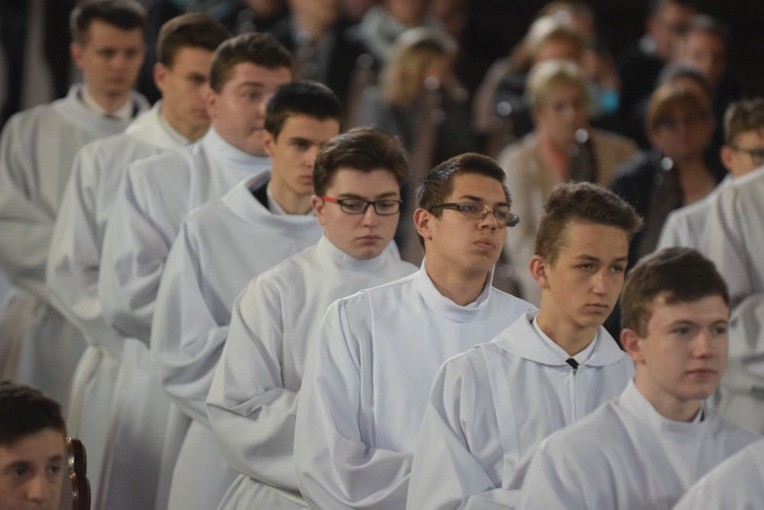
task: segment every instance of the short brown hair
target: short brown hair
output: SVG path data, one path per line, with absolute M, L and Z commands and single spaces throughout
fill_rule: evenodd
M 8 381 L 1 381 L 0 386 L 0 446 L 8 446 L 25 437 L 47 429 L 52 429 L 66 434 L 64 422 L 59 404 L 47 397 L 39 391 L 26 386 L 12 383 Z
M 187 13 L 175 17 L 163 24 L 159 31 L 156 45 L 157 61 L 168 67 L 172 66 L 177 53 L 183 48 L 196 48 L 214 52 L 221 43 L 227 39 L 229 35 L 225 27 L 219 22 L 204 13 Z
M 302 115 L 320 120 L 336 119 L 339 123 L 341 115 L 341 105 L 339 100 L 333 92 L 326 85 L 312 81 L 299 81 L 283 84 L 278 88 L 268 102 L 265 116 L 264 127 L 273 137 L 277 138 L 288 118 L 297 115 Z
M 649 131 L 654 131 L 670 122 L 673 109 L 677 107 L 683 107 L 706 118 L 711 117 L 711 106 L 709 98 L 702 94 L 700 88 L 690 87 L 684 84 L 670 82 L 656 88 L 650 97 L 646 115 L 646 126 Z
M 535 254 L 554 264 L 562 248 L 567 241 L 566 229 L 574 221 L 585 223 L 610 226 L 624 230 L 630 239 L 642 226 L 642 220 L 633 207 L 617 195 L 610 191 L 588 182 L 568 183 L 557 184 L 544 205 L 544 209 L 535 243 Z
M 674 247 L 661 250 L 642 258 L 627 276 L 620 299 L 621 311 L 621 327 L 633 330 L 643 338 L 647 333 L 647 324 L 652 313 L 652 300 L 663 292 L 667 294 L 666 303 L 691 302 L 710 296 L 719 295 L 728 306 L 730 301 L 726 283 L 712 262 L 695 249 Z
M 230 79 L 233 68 L 240 63 L 249 63 L 272 70 L 283 68 L 291 69 L 291 55 L 287 49 L 270 35 L 261 33 L 247 33 L 228 39 L 219 46 L 215 52 L 210 72 L 210 86 L 214 91 L 219 93 L 226 82 Z
M 405 150 L 397 138 L 380 129 L 373 127 L 358 127 L 351 130 L 334 138 L 324 145 L 315 160 L 313 176 L 314 189 L 317 196 L 323 196 L 332 183 L 334 177 L 340 169 L 347 168 L 368 173 L 378 169 L 389 171 L 395 178 L 399 185 L 405 180 L 409 172 L 409 165 Z
M 137 0 L 85 0 L 78 3 L 70 15 L 70 29 L 73 40 L 81 45 L 86 44 L 90 25 L 94 20 L 98 20 L 126 31 L 137 29 L 145 30 L 146 16 L 146 10 Z
M 728 145 L 733 144 L 738 136 L 743 133 L 751 131 L 759 131 L 764 130 L 764 99 L 760 98 L 754 98 L 752 99 L 744 99 L 730 104 L 725 113 L 724 119 L 725 141 Z

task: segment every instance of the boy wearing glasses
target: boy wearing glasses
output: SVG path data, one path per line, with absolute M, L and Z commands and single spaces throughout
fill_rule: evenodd
M 404 509 L 412 458 L 431 382 L 443 360 L 490 338 L 535 307 L 521 300 L 491 287 L 492 270 L 504 243 L 507 224 L 517 222 L 512 213 L 503 170 L 489 157 L 468 153 L 449 159 L 430 171 L 419 189 L 414 222 L 426 255 L 420 270 L 405 278 L 338 300 L 329 307 L 315 335 L 300 392 L 295 428 L 294 456 L 299 489 L 310 507 L 327 508 Z
M 249 177 L 235 186 L 221 198 L 194 211 L 187 217 L 169 254 L 158 292 L 151 337 L 151 354 L 162 384 L 170 397 L 192 421 L 181 448 L 173 476 L 168 505 L 170 509 L 216 508 L 234 477 L 233 473 L 221 468 L 222 461 L 211 432 L 205 404 L 216 365 L 227 335 L 232 305 L 249 280 L 317 242 L 321 235 L 321 228 L 311 212 L 313 163 L 320 148 L 340 131 L 340 103 L 326 86 L 313 82 L 292 82 L 279 87 L 268 103 L 265 114 L 263 146 L 271 161 L 271 170 Z
M 631 363 L 602 325 L 618 301 L 627 262 L 629 238 L 643 223 L 632 207 L 615 195 L 591 183 L 561 184 L 556 187 L 545 204 L 529 269 L 542 294 L 539 312 L 525 314 L 491 341 L 447 361 L 437 373 L 425 412 L 413 464 L 407 508 L 455 508 L 465 504 L 483 509 L 489 501 L 511 504 L 516 493 L 505 490 L 519 468 L 521 457 L 547 435 L 576 421 L 622 391 L 632 374 Z
M 376 128 L 357 128 L 330 141 L 320 152 L 315 162 L 313 207 L 325 233 L 317 244 L 290 258 L 253 280 L 234 304 L 229 332 L 208 398 L 208 416 L 228 466 L 240 474 L 219 508 L 305 508 L 298 491 L 293 458 L 294 427 L 297 399 L 312 338 L 328 306 L 337 299 L 406 276 L 417 269 L 401 259 L 391 242 L 400 216 L 400 186 L 409 170 L 404 150 L 396 139 Z
M 731 104 L 727 109 L 724 120 L 725 143 L 720 152 L 722 162 L 729 172 L 729 176 L 720 183 L 715 190 L 702 200 L 674 211 L 668 217 L 662 231 L 658 247 L 685 246 L 702 250 L 709 214 L 720 191 L 734 180 L 747 174 L 764 164 L 764 98 L 742 100 Z

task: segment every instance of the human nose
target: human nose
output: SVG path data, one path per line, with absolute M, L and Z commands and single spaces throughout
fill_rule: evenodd
M 362 224 L 366 226 L 376 226 L 379 222 L 379 216 L 375 208 L 371 203 L 367 203 L 366 208 L 362 216 Z
M 34 476 L 28 481 L 26 494 L 28 500 L 38 502 L 44 501 L 50 497 L 50 489 L 49 484 L 42 472 Z
M 693 344 L 694 356 L 701 358 L 713 357 L 717 352 L 719 348 L 719 342 L 717 342 L 712 333 L 706 329 L 701 329 L 698 334 Z
M 593 290 L 595 294 L 602 295 L 608 295 L 612 288 L 612 283 L 609 276 L 606 271 L 599 271 L 594 275 L 592 285 Z
M 483 216 L 479 224 L 479 228 L 489 228 L 493 231 L 499 227 L 499 223 L 494 213 L 494 211 L 485 207 L 483 211 Z

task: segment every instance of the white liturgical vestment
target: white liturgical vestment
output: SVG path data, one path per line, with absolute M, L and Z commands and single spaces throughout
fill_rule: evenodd
M 675 510 L 695 510 L 699 509 L 728 510 L 753 510 L 764 508 L 764 439 L 746 447 L 720 464 L 690 488 L 675 507 Z
M 45 267 L 54 224 L 75 155 L 82 146 L 95 139 L 122 132 L 131 120 L 105 116 L 90 109 L 81 99 L 83 88 L 82 84 L 72 86 L 65 98 L 14 115 L 5 126 L 0 141 L 0 267 L 14 287 L 0 314 L 0 377 L 31 385 L 66 406 L 71 378 L 85 347 L 85 343 L 79 330 L 50 306 L 50 292 L 45 283 Z M 133 92 L 131 100 L 134 115 L 149 107 L 145 98 Z
M 132 162 L 183 145 L 183 140 L 169 130 L 160 118 L 161 100 L 149 111 L 141 115 L 121 134 L 91 142 L 82 148 L 77 154 L 54 228 L 47 264 L 46 278 L 55 307 L 84 333 L 88 346 L 80 361 L 72 385 L 67 430 L 69 434 L 80 439 L 88 446 L 88 477 L 96 499 L 109 488 L 100 484 L 103 461 L 109 449 L 108 439 L 114 432 L 114 405 L 119 391 L 132 392 L 133 388 L 116 388 L 124 340 L 103 318 L 96 290 L 104 232 L 113 201 L 128 165 Z M 129 473 L 118 473 L 110 466 L 110 485 L 125 480 L 140 478 L 141 471 L 132 466 Z
M 600 327 L 593 342 L 573 358 L 579 364 L 575 369 L 566 361 L 572 357 L 548 337 L 540 335 L 533 322 L 535 314 L 526 314 L 491 341 L 446 361 L 436 377 L 426 409 L 414 458 L 407 505 L 411 509 L 460 509 L 472 496 L 493 490 L 503 502 L 517 497 L 517 492 L 508 490 L 523 456 L 550 434 L 581 419 L 607 401 L 620 395 L 632 377 L 633 363 L 604 328 Z
M 315 338 L 298 401 L 294 451 L 299 490 L 311 506 L 323 508 L 403 509 L 405 504 L 412 459 L 430 388 L 438 368 L 448 358 L 494 337 L 523 314 L 536 310 L 529 303 L 495 289 L 488 283 L 476 301 L 466 306 L 459 305 L 440 294 L 426 272 L 426 257 L 421 269 L 408 277 L 342 299 L 330 305 Z
M 764 234 L 764 165 L 750 173 L 738 178 L 720 190 L 709 215 L 705 242 L 706 254 L 716 265 L 718 270 L 727 282 L 733 305 L 752 294 L 764 292 Z
M 696 249 L 705 252 L 704 244 L 706 239 L 706 229 L 713 205 L 720 191 L 731 182 L 732 178 L 728 176 L 717 187 L 701 200 L 672 211 L 667 218 L 662 229 L 656 251 L 668 247 L 687 247 Z
M 654 510 L 671 509 L 691 485 L 724 460 L 749 444 L 761 438 L 758 434 L 728 423 L 707 408 L 701 408 L 701 421 L 681 422 L 669 420 L 658 413 L 632 382 L 621 395 L 578 423 L 554 434 L 541 443 L 531 462 L 522 487 L 521 509 L 535 509 L 604 510 L 649 508 Z
M 234 305 L 229 333 L 208 399 L 208 415 L 227 465 L 240 474 L 219 509 L 254 508 L 300 508 L 299 498 L 293 456 L 294 431 L 298 392 L 301 386 L 308 350 L 328 306 L 336 300 L 362 290 L 395 280 L 416 271 L 416 267 L 401 260 L 393 244 L 375 258 L 367 260 L 356 259 L 335 247 L 325 236 L 317 244 L 288 259 L 251 282 Z M 294 494 L 283 498 L 284 491 L 272 491 L 271 484 Z
M 152 503 L 142 502 L 133 504 L 132 508 L 152 508 L 155 497 L 158 510 L 165 510 L 170 485 L 181 442 L 188 427 L 188 419 L 174 407 L 150 368 L 149 342 L 151 321 L 160 280 L 167 255 L 180 230 L 182 221 L 191 210 L 221 197 L 241 180 L 266 170 L 269 163 L 268 158 L 253 156 L 230 145 L 212 127 L 202 140 L 191 146 L 173 150 L 132 163 L 128 169 L 113 205 L 104 236 L 101 267 L 110 269 L 98 273 L 98 293 L 104 317 L 122 335 L 140 340 L 126 343 L 122 358 L 118 386 L 132 389 L 115 406 L 121 410 L 120 428 L 115 437 L 114 460 L 121 469 L 139 464 L 146 479 L 156 480 L 154 492 L 145 485 L 108 493 L 105 508 L 118 508 L 137 498 L 152 498 Z M 140 450 L 133 448 L 136 441 L 144 445 Z
M 223 197 L 192 212 L 186 219 L 169 255 L 158 294 L 151 339 L 152 360 L 156 363 L 162 384 L 178 407 L 193 419 L 181 449 L 173 478 L 168 508 L 182 510 L 216 508 L 236 475 L 225 469 L 208 421 L 205 404 L 215 370 L 228 334 L 232 305 L 248 281 L 289 257 L 316 243 L 321 235 L 322 229 L 314 214 L 273 214 L 255 197 L 254 192 L 266 188 L 271 172 L 263 172 L 238 184 Z

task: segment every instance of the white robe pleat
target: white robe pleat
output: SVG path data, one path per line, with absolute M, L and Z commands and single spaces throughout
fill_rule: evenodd
M 0 343 L 5 345 L 0 350 L 17 353 L 16 366 L 6 358 L 0 378 L 7 378 L 36 387 L 66 407 L 71 379 L 86 345 L 79 330 L 50 305 L 50 292 L 45 283 L 45 265 L 54 224 L 76 152 L 89 141 L 122 132 L 129 125 L 130 119 L 109 118 L 91 110 L 80 99 L 82 84 L 71 86 L 65 98 L 14 115 L 5 126 L 0 141 L 0 267 L 14 287 L 0 312 Z M 149 108 L 145 98 L 134 93 L 131 99 L 136 112 Z
M 53 303 L 60 312 L 83 332 L 88 345 L 80 361 L 72 383 L 67 431 L 88 446 L 88 473 L 92 492 L 97 495 L 103 490 L 100 481 L 107 449 L 113 448 L 106 439 L 114 437 L 116 388 L 124 339 L 103 317 L 96 290 L 104 232 L 113 201 L 128 165 L 133 162 L 181 146 L 182 142 L 164 126 L 160 118 L 161 100 L 149 111 L 141 115 L 121 134 L 89 143 L 77 153 L 55 225 L 48 257 L 46 276 Z M 126 473 L 118 473 L 110 467 L 112 485 L 135 475 L 135 465 Z
M 307 504 L 299 497 L 293 455 L 294 429 L 298 394 L 302 381 L 308 351 L 313 337 L 328 306 L 336 300 L 362 290 L 395 280 L 416 271 L 416 267 L 401 260 L 393 243 L 376 258 L 368 260 L 355 259 L 335 247 L 325 236 L 317 244 L 288 259 L 251 282 L 234 304 L 229 332 L 208 398 L 208 415 L 225 460 L 231 469 L 240 474 L 220 506 L 221 510 L 252 508 L 302 509 Z
M 531 462 L 523 484 L 520 508 L 551 510 L 671 509 L 691 485 L 720 463 L 749 444 L 762 438 L 757 434 L 726 422 L 709 409 L 703 409 L 703 420 L 698 422 L 680 422 L 669 420 L 658 413 L 631 382 L 622 395 L 602 407 L 580 422 L 554 434 L 541 443 Z
M 137 339 L 130 350 L 125 350 L 120 365 L 120 381 L 141 380 L 136 389 L 117 383 L 126 393 L 117 397 L 115 402 L 124 402 L 126 407 L 120 408 L 119 429 L 114 434 L 113 463 L 125 458 L 134 458 L 140 467 L 141 475 L 132 491 L 125 489 L 121 494 L 106 492 L 97 501 L 105 508 L 149 508 L 166 509 L 172 477 L 180 446 L 179 437 L 185 436 L 189 422 L 166 395 L 158 378 L 150 366 L 149 342 L 151 321 L 159 283 L 167 256 L 185 217 L 192 210 L 223 195 L 244 178 L 266 170 L 270 160 L 248 154 L 230 145 L 212 127 L 201 140 L 194 145 L 173 150 L 132 163 L 129 167 L 117 194 L 105 229 L 100 267 L 111 269 L 99 272 L 97 290 L 104 318 L 124 337 Z M 145 494 L 151 494 L 156 500 L 154 505 L 131 504 L 131 496 L 142 501 Z M 154 447 L 135 452 L 133 445 L 141 440 Z
M 311 506 L 322 508 L 404 509 L 413 454 L 431 386 L 438 368 L 449 357 L 491 339 L 525 313 L 536 310 L 529 303 L 492 288 L 489 281 L 480 297 L 470 305 L 460 306 L 439 293 L 427 274 L 425 257 L 422 268 L 411 276 L 341 299 L 330 306 L 314 339 L 298 401 L 294 451 L 299 490 Z
M 491 494 L 490 498 L 511 501 L 517 492 L 509 490 L 522 458 L 547 436 L 562 428 L 578 421 L 607 401 L 620 395 L 633 375 L 633 364 L 603 327 L 599 328 L 593 344 L 574 357 L 580 363 L 576 371 L 565 361 L 570 358 L 562 348 L 538 334 L 532 323 L 535 314 L 526 314 L 491 341 L 446 361 L 436 376 L 425 413 L 414 458 L 407 506 L 411 509 L 432 509 L 460 508 L 467 504 L 489 498 L 484 492 L 508 492 L 505 496 Z

